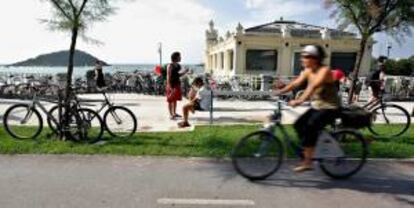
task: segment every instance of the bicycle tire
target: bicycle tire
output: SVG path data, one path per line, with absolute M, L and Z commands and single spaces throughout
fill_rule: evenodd
M 103 122 L 104 120 L 104 124 L 107 131 L 111 136 L 118 138 L 126 138 L 130 137 L 135 134 L 138 125 L 137 123 L 137 119 L 133 113 L 132 111 L 125 107 L 121 106 L 112 106 L 105 112 Z M 132 124 L 132 128 L 130 128 L 130 130 L 126 132 L 117 132 L 112 129 L 111 129 L 110 125 L 107 125 L 111 122 L 108 119 L 110 118 L 111 112 L 115 112 L 116 111 L 124 111 L 126 114 L 123 115 L 128 115 L 129 118 L 131 118 Z M 126 134 L 121 134 L 124 133 Z
M 264 180 L 274 174 L 280 167 L 282 163 L 284 152 L 283 146 L 280 140 L 276 136 L 271 133 L 267 131 L 257 131 L 246 136 L 242 138 L 238 144 L 234 148 L 231 155 L 233 165 L 236 171 L 242 176 L 248 179 L 253 181 L 258 180 Z M 265 168 L 268 169 L 262 172 L 264 173 L 254 174 L 243 165 L 243 160 L 247 157 L 247 161 L 251 160 L 251 157 L 258 158 L 262 159 L 264 155 L 262 151 L 266 148 L 267 153 L 268 153 L 271 145 L 265 146 L 267 144 L 262 141 L 270 142 L 273 147 L 277 148 L 277 152 L 275 155 L 275 160 L 268 163 L 270 167 L 265 167 L 263 166 L 258 168 Z M 247 145 L 259 145 L 258 153 L 243 152 L 246 151 L 250 151 L 251 146 Z M 260 140 L 260 144 L 254 144 L 254 142 L 248 140 L 253 140 L 257 135 Z M 252 164 L 256 166 L 264 163 L 264 159 L 263 161 L 254 161 Z M 247 142 L 253 142 L 248 144 Z M 242 148 L 248 148 L 245 150 Z M 251 169 L 254 169 L 258 167 L 256 167 Z
M 43 127 L 43 121 L 41 116 L 39 112 L 35 109 L 26 104 L 18 104 L 13 106 L 8 109 L 7 110 L 4 115 L 3 122 L 6 132 L 12 137 L 16 139 L 24 140 L 27 139 L 33 139 L 37 138 L 42 131 Z M 17 108 L 24 108 L 29 109 L 33 112 L 32 116 L 34 115 L 36 116 L 39 123 L 38 126 L 33 126 L 32 128 L 38 127 L 37 128 L 37 129 L 33 131 L 33 130 L 30 131 L 34 133 L 32 135 L 28 136 L 27 137 L 16 134 L 12 129 L 12 125 L 10 125 L 10 121 L 12 121 L 12 118 L 9 118 L 10 114 Z
M 368 155 L 368 146 L 366 141 L 364 140 L 362 135 L 358 132 L 354 130 L 339 130 L 331 134 L 340 144 L 341 140 L 345 140 L 345 134 L 353 135 L 357 143 L 357 145 L 361 145 L 359 163 L 351 170 L 344 173 L 335 173 L 328 165 L 331 161 L 337 167 L 341 162 L 341 166 L 342 165 L 348 155 L 345 155 L 345 157 L 328 159 L 319 159 L 319 165 L 321 169 L 325 174 L 334 179 L 346 179 L 352 176 L 361 170 L 365 163 Z M 348 146 L 346 150 L 347 151 L 355 150 L 353 146 Z M 349 161 L 356 161 L 351 157 Z M 341 148 L 343 152 L 346 148 Z M 350 145 L 349 141 L 347 144 Z M 344 143 L 347 141 L 342 141 Z
M 371 111 L 374 115 L 372 116 L 376 116 L 375 113 L 377 111 L 381 109 L 393 108 L 398 110 L 397 111 L 403 112 L 401 113 L 402 117 L 406 118 L 405 124 L 402 124 L 403 128 L 399 131 L 397 133 L 386 135 L 388 134 L 378 132 L 377 128 L 376 130 L 374 124 L 374 123 L 370 126 L 368 128 L 371 133 L 378 137 L 397 137 L 403 135 L 409 128 L 411 124 L 411 117 L 408 111 L 400 106 L 392 104 L 386 104 L 386 105 L 375 108 Z M 392 132 L 390 131 L 385 131 L 388 132 Z M 376 119 L 376 118 L 377 117 L 373 118 Z M 388 124 L 390 123 L 385 123 Z
M 55 135 L 56 133 L 57 135 L 58 131 L 56 127 L 50 118 L 51 117 L 47 117 L 46 121 L 47 121 L 48 126 L 52 131 Z M 58 111 L 58 107 L 60 106 L 56 105 L 54 106 L 49 110 L 48 114 L 52 116 L 54 116 L 55 111 Z M 56 120 L 59 120 L 57 119 L 59 118 L 55 117 Z
M 77 120 L 77 128 L 76 135 L 72 133 L 71 134 L 72 138 L 77 138 L 74 140 L 81 141 L 88 143 L 95 143 L 101 140 L 104 132 L 104 127 L 102 119 L 99 115 L 99 114 L 92 110 L 91 109 L 81 108 L 82 109 L 77 109 L 77 113 L 75 117 Z M 89 130 L 92 129 L 92 133 L 95 129 L 96 131 L 95 136 L 90 136 L 90 133 L 86 133 L 85 130 Z M 97 122 L 97 125 L 93 126 L 92 122 Z M 92 121 L 92 119 L 96 119 L 96 121 Z M 74 116 L 73 114 L 70 116 Z

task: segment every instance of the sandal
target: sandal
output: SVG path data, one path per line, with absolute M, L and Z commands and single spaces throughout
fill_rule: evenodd
M 182 122 L 178 123 L 178 125 L 179 128 L 184 128 L 191 127 L 191 125 L 187 122 Z

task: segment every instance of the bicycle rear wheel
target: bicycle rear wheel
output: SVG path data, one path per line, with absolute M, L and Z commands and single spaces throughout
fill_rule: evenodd
M 24 104 L 19 104 L 9 108 L 4 115 L 3 122 L 5 129 L 13 138 L 18 139 L 34 139 L 41 133 L 43 126 L 43 122 L 41 117 L 39 113 L 36 109 L 32 108 L 28 105 Z
M 372 110 L 373 116 L 373 125 L 370 126 L 369 129 L 374 135 L 382 137 L 396 137 L 400 136 L 406 132 L 410 126 L 411 122 L 410 114 L 403 108 L 397 105 L 383 105 L 385 106 L 380 106 Z
M 137 120 L 134 114 L 128 109 L 124 107 L 120 106 L 113 106 L 115 107 L 110 107 L 105 113 L 104 117 L 104 121 L 106 128 L 106 129 L 111 136 L 121 138 L 126 138 L 130 137 L 136 132 L 137 126 Z
M 99 114 L 92 110 L 88 109 L 77 109 L 77 115 L 71 114 L 71 129 L 70 133 L 72 137 L 79 141 L 83 141 L 89 143 L 94 143 L 98 141 L 102 138 L 104 130 L 103 122 Z
M 403 134 L 410 128 L 411 122 L 411 118 L 409 113 L 405 109 L 400 106 L 396 105 L 383 105 L 385 106 L 380 106 L 372 110 L 373 117 L 372 120 L 373 120 L 372 125 L 367 128 L 376 136 L 385 137 L 389 137 L 389 138 L 401 136 Z
M 326 158 L 321 159 L 319 164 L 322 171 L 329 176 L 335 179 L 345 179 L 350 177 L 358 172 L 363 166 L 365 164 L 368 153 L 367 144 L 362 135 L 355 131 L 351 130 L 342 130 L 335 132 L 331 135 L 336 139 L 342 151 L 342 155 L 338 157 Z
M 282 162 L 283 156 L 283 146 L 280 141 L 272 133 L 265 131 L 257 131 L 259 132 L 252 133 L 241 139 L 234 149 L 231 156 L 233 165 L 236 171 L 241 175 L 246 178 L 250 180 L 263 180 L 267 178 L 276 172 L 280 167 Z

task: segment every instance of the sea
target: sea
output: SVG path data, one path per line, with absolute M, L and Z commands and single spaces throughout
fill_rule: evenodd
M 24 67 L 20 67 L 0 65 L 0 76 L 9 75 L 41 75 L 55 75 L 61 73 L 67 73 L 67 67 L 46 67 L 42 66 L 36 67 L 37 66 Z M 148 72 L 153 72 L 156 64 L 118 64 L 116 65 L 112 65 L 103 67 L 104 73 L 108 73 L 112 74 L 117 72 L 121 72 L 130 73 L 137 71 Z M 83 67 L 75 67 L 73 75 L 76 78 L 84 78 L 87 71 L 95 69 L 93 66 L 87 66 Z M 195 73 L 202 73 L 204 68 L 199 65 L 183 65 L 183 67 L 187 67 Z

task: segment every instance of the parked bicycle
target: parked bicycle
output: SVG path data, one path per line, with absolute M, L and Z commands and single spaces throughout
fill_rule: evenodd
M 271 116 L 271 123 L 268 127 L 243 137 L 235 147 L 231 154 L 233 166 L 238 173 L 249 180 L 263 180 L 274 174 L 280 167 L 287 152 L 287 149 L 291 149 L 297 156 L 302 158 L 302 147 L 294 141 L 282 124 L 282 104 L 285 102 L 279 101 L 276 109 Z M 368 153 L 368 146 L 362 135 L 356 129 L 340 129 L 332 131 L 326 129 L 320 133 L 316 148 L 314 160 L 319 162 L 319 166 L 324 173 L 335 179 L 344 179 L 350 177 L 358 172 L 365 164 Z M 282 138 L 276 135 L 282 134 Z
M 83 108 L 80 108 L 76 105 L 71 104 L 69 115 L 68 114 L 69 121 L 65 122 L 64 116 L 64 104 L 59 98 L 57 110 L 57 117 L 48 112 L 45 106 L 39 99 L 36 92 L 30 104 L 17 104 L 10 107 L 6 112 L 3 119 L 5 129 L 14 139 L 35 139 L 39 136 L 43 129 L 43 118 L 39 111 L 43 112 L 46 116 L 48 121 L 55 127 L 54 133 L 59 136 L 76 141 L 83 141 L 91 143 L 100 140 L 103 134 L 103 124 L 102 120 L 98 114 L 92 110 Z M 67 128 L 63 126 L 63 123 L 69 123 Z
M 107 94 L 104 90 L 100 90 L 104 98 L 100 108 L 93 112 L 97 112 L 94 116 L 99 116 L 99 114 L 103 113 L 103 125 L 105 129 L 111 136 L 119 138 L 127 138 L 132 136 L 136 132 L 138 124 L 135 116 L 132 111 L 125 107 L 116 105 L 112 102 L 110 100 Z M 83 110 L 83 106 L 84 106 L 97 101 L 95 100 L 80 99 L 76 95 L 73 100 L 76 105 Z M 59 106 L 55 106 L 50 109 L 49 114 L 56 118 L 58 117 Z M 57 132 L 57 126 L 55 126 L 52 119 L 48 117 L 47 121 L 49 125 L 54 132 Z M 95 119 L 92 116 L 91 119 Z
M 368 127 L 369 131 L 376 136 L 383 137 L 397 137 L 403 135 L 409 128 L 411 124 L 411 118 L 409 112 L 401 106 L 395 104 L 391 104 L 386 102 L 384 96 L 383 90 L 380 94 L 379 99 L 368 103 L 362 107 L 367 110 L 372 112 L 372 125 Z

